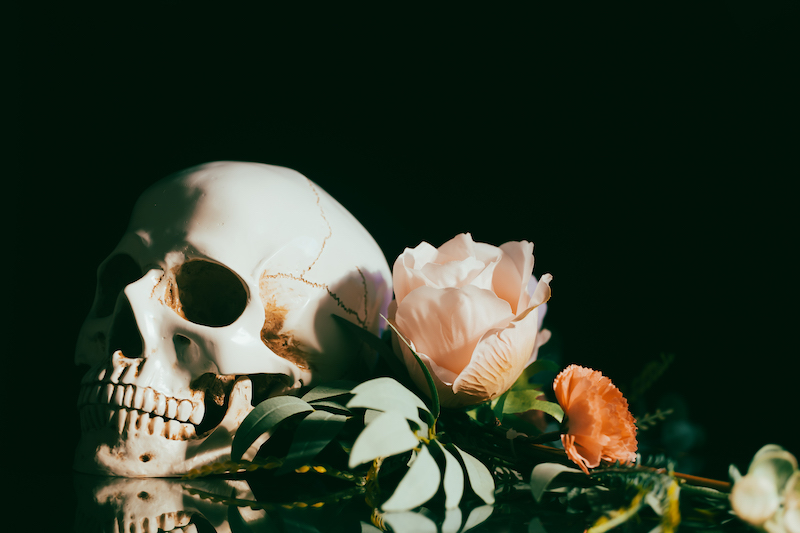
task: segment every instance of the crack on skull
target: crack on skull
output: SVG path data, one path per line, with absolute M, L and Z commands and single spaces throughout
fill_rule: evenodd
M 329 233 L 324 237 L 318 254 L 308 267 L 304 270 L 300 277 L 303 278 L 304 275 L 312 269 L 321 256 L 325 248 L 327 241 L 332 237 L 332 229 L 322 207 L 320 197 L 311 180 L 306 179 L 312 191 L 316 198 L 316 204 L 319 209 L 321 218 L 322 218 L 326 225 Z
M 367 319 L 360 316 L 359 312 L 347 306 L 337 294 L 330 290 L 327 284 L 310 281 L 300 276 L 285 273 L 267 274 L 265 272 L 262 276 L 262 281 L 265 279 L 287 279 L 299 282 L 314 288 L 325 290 L 328 294 L 344 312 L 355 317 L 357 321 L 363 328 L 367 328 Z M 366 286 L 366 281 L 362 272 L 359 268 L 358 271 L 361 276 L 364 287 L 365 295 L 365 305 L 367 301 Z M 286 312 L 284 308 L 284 317 Z M 366 305 L 365 310 L 366 313 Z

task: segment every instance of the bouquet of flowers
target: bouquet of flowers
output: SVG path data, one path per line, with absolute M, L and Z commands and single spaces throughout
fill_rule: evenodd
M 541 326 L 551 294 L 551 274 L 533 277 L 533 243 L 511 241 L 499 247 L 473 241 L 469 234 L 460 234 L 438 248 L 426 243 L 404 251 L 393 264 L 394 299 L 381 338 L 341 318 L 338 323 L 376 354 L 377 364 L 352 380 L 321 384 L 299 396 L 277 396 L 261 402 L 245 419 L 233 441 L 232 460 L 191 471 L 188 478 L 243 471 L 255 481 L 280 476 L 329 480 L 322 492 L 300 491 L 282 504 L 286 508 L 317 508 L 331 502 L 362 501 L 371 509 L 371 525 L 364 523 L 361 530 L 417 531 L 422 521 L 434 530 L 464 532 L 498 513 L 533 512 L 528 531 L 547 531 L 547 517 L 556 510 L 563 516 L 581 516 L 576 529 L 596 533 L 635 524 L 647 531 L 674 532 L 679 525 L 711 528 L 748 523 L 771 533 L 800 533 L 800 475 L 795 457 L 776 445 L 764 446 L 743 476 L 732 466 L 730 483 L 675 473 L 671 459 L 638 455 L 637 430 L 664 417 L 663 412 L 635 419 L 622 392 L 599 371 L 572 364 L 564 368 L 539 353 L 552 334 Z M 268 508 L 270 496 L 263 500 L 234 502 L 237 506 Z M 425 505 L 425 513 L 408 513 Z M 471 510 L 465 520 L 460 510 Z

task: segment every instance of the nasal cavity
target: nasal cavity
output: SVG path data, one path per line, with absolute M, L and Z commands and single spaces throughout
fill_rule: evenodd
M 143 356 L 143 344 L 131 306 L 126 298 L 122 298 L 119 303 L 119 307 L 111 327 L 109 342 L 110 354 L 120 349 L 126 358 L 138 358 Z

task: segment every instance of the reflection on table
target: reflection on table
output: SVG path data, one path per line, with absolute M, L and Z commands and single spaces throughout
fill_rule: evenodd
M 494 508 L 488 505 L 470 506 L 448 510 L 423 508 L 415 512 L 389 513 L 373 512 L 360 497 L 343 499 L 330 504 L 313 504 L 270 501 L 258 496 L 265 488 L 244 479 L 222 478 L 181 479 L 173 478 L 124 478 L 95 476 L 75 473 L 74 482 L 78 503 L 74 530 L 83 533 L 230 533 L 295 531 L 312 532 L 378 532 L 389 527 L 397 533 L 442 532 L 457 533 L 473 530 L 492 516 Z M 282 491 L 273 481 L 267 492 L 274 494 Z

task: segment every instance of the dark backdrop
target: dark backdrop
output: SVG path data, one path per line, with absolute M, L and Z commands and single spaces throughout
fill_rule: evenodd
M 84 8 L 63 4 L 30 8 L 17 19 L 11 105 L 12 165 L 6 168 L 8 233 L 15 243 L 5 259 L 14 317 L 9 333 L 15 397 L 33 408 L 17 411 L 24 423 L 17 439 L 25 465 L 45 464 L 66 472 L 77 434 L 77 374 L 70 361 L 77 331 L 92 301 L 95 269 L 122 235 L 134 200 L 147 185 L 174 171 L 209 160 L 248 160 L 291 167 L 309 176 L 347 207 L 377 239 L 391 264 L 403 248 L 426 240 L 437 246 L 461 231 L 492 244 L 523 239 L 535 242 L 536 272 L 555 275 L 547 325 L 557 332 L 551 348 L 564 364 L 574 362 L 599 369 L 623 386 L 662 353 L 675 354 L 675 362 L 646 396 L 640 409 L 677 408 L 670 431 L 647 438 L 682 455 L 687 471 L 724 479 L 730 461 L 743 467 L 759 446 L 775 441 L 800 454 L 796 428 L 796 329 L 798 289 L 794 256 L 797 239 L 796 194 L 789 186 L 797 178 L 796 67 L 796 8 L 789 2 L 725 2 L 689 6 L 493 8 L 460 4 L 434 10 L 424 5 L 341 9 L 311 5 L 293 12 L 177 7 Z

